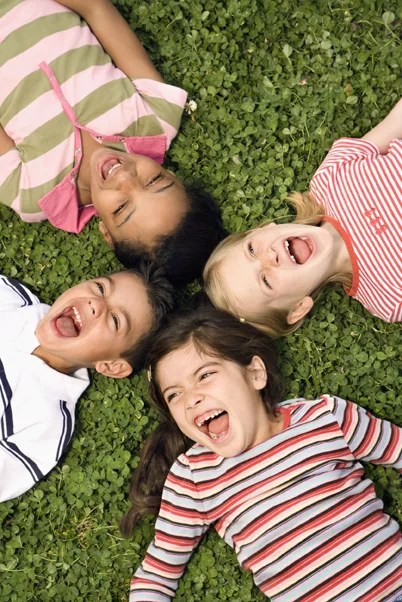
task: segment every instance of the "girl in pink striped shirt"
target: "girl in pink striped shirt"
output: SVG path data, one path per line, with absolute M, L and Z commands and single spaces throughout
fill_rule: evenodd
M 297 214 L 294 223 L 280 224 L 270 223 L 254 229 L 229 236 L 214 250 L 203 272 L 207 292 L 214 305 L 248 321 L 271 336 L 287 335 L 297 329 L 312 308 L 317 297 L 327 283 L 341 283 L 347 294 L 356 299 L 371 313 L 388 322 L 402 321 L 402 133 L 402 99 L 385 119 L 361 139 L 343 138 L 336 141 L 310 183 L 310 192 L 292 194 L 290 200 L 296 207 Z
M 147 512 L 158 513 L 153 540 L 131 583 L 130 601 L 171 601 L 190 556 L 211 526 L 235 552 L 242 567 L 251 571 L 257 587 L 274 602 L 395 602 L 402 593 L 402 536 L 396 522 L 383 512 L 383 504 L 376 496 L 372 482 L 365 478 L 361 460 L 389 466 L 402 471 L 402 429 L 387 421 L 378 419 L 356 404 L 325 394 L 316 400 L 294 399 L 281 402 L 281 390 L 270 339 L 251 326 L 215 309 L 205 308 L 172 318 L 167 328 L 156 337 L 150 356 L 151 396 L 162 416 L 162 423 L 146 443 L 130 489 L 132 506 L 122 522 L 122 531 L 129 535 L 138 517 Z
M 170 279 L 179 285 L 198 276 L 211 250 L 224 235 L 217 206 L 209 195 L 193 186 L 186 186 L 171 172 L 162 166 L 165 154 L 178 130 L 187 95 L 184 90 L 165 83 L 132 30 L 109 0 L 2 0 L 0 10 L 0 41 L 2 54 L 0 64 L 0 201 L 18 213 L 23 220 L 31 222 L 48 220 L 53 226 L 77 234 L 94 215 L 99 215 L 101 232 L 122 263 L 133 268 L 144 259 L 161 263 Z

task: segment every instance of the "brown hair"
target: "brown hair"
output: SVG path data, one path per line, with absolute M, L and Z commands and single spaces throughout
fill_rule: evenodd
M 275 309 L 267 306 L 264 313 L 257 315 L 247 315 L 247 311 L 242 311 L 241 316 L 230 297 L 230 292 L 222 286 L 219 271 L 219 266 L 226 255 L 234 246 L 248 235 L 250 230 L 231 234 L 219 244 L 211 255 L 205 267 L 203 274 L 205 289 L 211 301 L 217 308 L 227 311 L 236 316 L 245 318 L 250 324 L 274 338 L 290 334 L 299 328 L 303 322 L 304 318 L 293 324 L 287 322 L 288 309 Z M 288 197 L 288 202 L 293 205 L 296 211 L 296 216 L 294 223 L 320 226 L 325 214 L 323 207 L 318 204 L 310 192 L 299 193 L 295 192 Z M 314 300 L 318 298 L 326 284 L 335 283 L 350 287 L 352 279 L 351 273 L 340 273 L 332 276 L 322 282 L 310 295 Z M 271 220 L 263 223 L 261 227 L 273 220 Z
M 158 514 L 163 485 L 171 465 L 179 455 L 187 450 L 193 442 L 180 431 L 170 414 L 158 384 L 157 373 L 157 365 L 166 355 L 192 341 L 199 351 L 232 361 L 242 366 L 248 366 L 254 356 L 260 357 L 264 363 L 268 375 L 267 383 L 260 393 L 268 414 L 274 417 L 276 405 L 282 398 L 282 386 L 277 367 L 276 356 L 272 341 L 259 331 L 247 324 L 243 324 L 229 314 L 210 307 L 201 307 L 195 310 L 182 311 L 171 318 L 166 328 L 156 336 L 149 356 L 150 369 L 153 376 L 150 383 L 151 398 L 161 417 L 162 422 L 146 441 L 140 455 L 139 467 L 134 471 L 130 487 L 131 507 L 120 523 L 121 532 L 127 536 L 131 534 L 134 525 L 141 515 L 147 513 Z

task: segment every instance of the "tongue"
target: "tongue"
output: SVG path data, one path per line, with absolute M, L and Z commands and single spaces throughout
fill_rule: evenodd
M 311 250 L 307 242 L 300 238 L 294 238 L 289 241 L 289 250 L 295 259 L 298 264 L 304 264 L 308 260 L 311 255 Z
M 58 330 L 62 336 L 67 337 L 77 337 L 78 335 L 73 319 L 70 317 L 65 316 L 61 316 L 56 319 L 56 325 Z
M 228 430 L 229 426 L 229 420 L 228 415 L 226 412 L 211 420 L 208 425 L 208 432 L 215 435 L 219 435 L 224 432 Z
M 119 162 L 117 161 L 119 160 L 113 159 L 106 161 L 104 165 L 102 167 L 102 175 L 104 179 L 105 180 L 106 180 L 109 174 L 110 169 Z

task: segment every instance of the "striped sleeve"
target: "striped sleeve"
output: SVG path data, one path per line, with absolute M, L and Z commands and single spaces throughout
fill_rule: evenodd
M 138 94 L 136 99 L 138 116 L 149 113 L 154 114 L 167 138 L 167 147 L 168 149 L 172 141 L 177 134 L 180 124 L 184 107 L 187 99 L 187 94 L 183 89 L 164 83 L 149 79 L 141 79 L 132 80 Z M 139 106 L 141 102 L 143 107 Z
M 60 417 L 57 413 L 48 423 L 46 417 L 19 431 L 15 427 L 11 401 L 12 393 L 11 388 L 7 386 L 7 380 L 0 360 L 0 399 L 4 401 L 6 408 L 0 422 L 0 502 L 15 498 L 28 490 L 40 480 L 56 465 L 71 439 L 74 423 L 74 416 L 64 400 L 59 401 Z M 57 417 L 59 422 L 54 422 Z
M 182 454 L 174 464 L 168 476 L 164 487 L 159 515 L 155 527 L 155 536 L 148 549 L 144 560 L 136 572 L 131 582 L 129 602 L 135 602 L 154 601 L 163 602 L 173 599 L 179 581 L 194 550 L 209 527 L 208 520 L 201 501 L 198 496 L 187 457 Z
M 356 459 L 394 468 L 402 472 L 402 428 L 386 420 L 375 417 L 362 407 L 352 402 L 333 397 L 333 413 L 341 429 L 349 447 Z
M 8 311 L 34 304 L 39 303 L 38 298 L 29 291 L 26 287 L 16 280 L 2 275 L 0 275 L 0 311 Z

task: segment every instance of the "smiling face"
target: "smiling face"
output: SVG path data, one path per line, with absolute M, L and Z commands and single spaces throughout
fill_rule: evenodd
M 158 362 L 155 376 L 163 396 L 171 414 L 181 431 L 191 439 L 224 457 L 232 457 L 268 439 L 272 434 L 272 425 L 259 391 L 266 385 L 267 377 L 264 364 L 260 358 L 255 355 L 248 367 L 243 367 L 231 361 L 199 352 L 193 342 L 189 342 L 180 348 L 168 354 Z
M 113 246 L 113 242 L 135 240 L 151 249 L 157 237 L 169 234 L 175 230 L 188 209 L 188 203 L 184 186 L 176 176 L 162 167 L 155 161 L 143 155 L 125 153 L 108 149 L 99 149 L 92 154 L 90 162 L 90 182 L 92 202 L 101 220 L 100 229 L 107 242 Z
M 151 328 L 153 321 L 153 314 L 148 299 L 145 287 L 139 276 L 129 272 L 118 273 L 83 282 L 65 291 L 55 302 L 37 326 L 36 335 L 40 345 L 34 352 L 57 370 L 69 372 L 81 367 L 91 367 L 108 376 L 120 377 L 127 376 L 132 370 L 127 361 L 122 358 L 122 354 L 133 346 L 137 340 Z
M 309 295 L 331 275 L 347 269 L 350 262 L 346 247 L 337 231 L 329 223 L 319 227 L 293 223 L 280 225 L 273 223 L 250 231 L 247 236 L 230 248 L 220 262 L 218 268 L 222 288 L 230 293 L 231 302 L 239 316 L 252 320 L 259 320 L 268 307 L 289 311 L 288 320 L 304 317 L 298 313 L 308 311 L 313 303 Z

